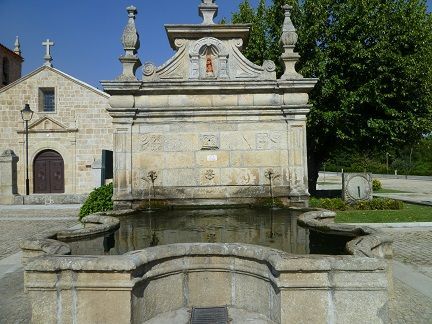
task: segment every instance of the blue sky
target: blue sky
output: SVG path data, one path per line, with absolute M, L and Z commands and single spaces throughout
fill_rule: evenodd
M 171 57 L 173 53 L 169 45 L 163 25 L 181 23 L 201 23 L 202 19 L 198 15 L 198 7 L 200 0 L 41 0 L 0 0 L 0 43 L 12 49 L 16 35 L 20 36 L 21 46 L 24 58 L 23 75 L 43 65 L 44 47 L 40 44 L 47 38 L 54 40 L 56 46 L 52 49 L 53 65 L 58 69 L 92 85 L 100 88 L 99 80 L 106 80 L 113 79 L 122 71 L 118 58 L 123 52 L 120 39 L 124 27 L 127 21 L 126 6 L 133 4 L 138 8 L 137 27 L 140 35 L 141 45 L 139 52 L 140 59 L 143 63 L 149 61 L 159 65 Z M 219 14 L 217 19 L 224 17 L 230 17 L 232 12 L 236 11 L 241 0 L 216 0 L 219 7 Z M 428 0 L 428 6 L 432 9 L 432 0 Z M 259 0 L 251 0 L 251 4 L 255 5 Z

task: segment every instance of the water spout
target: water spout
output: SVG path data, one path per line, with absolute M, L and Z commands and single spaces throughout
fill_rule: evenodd
M 142 181 L 143 180 L 149 184 L 148 195 L 148 205 L 146 211 L 148 212 L 152 212 L 153 210 L 151 207 L 151 193 L 153 189 L 153 198 L 155 198 L 156 197 L 155 192 L 155 187 L 154 183 L 158 176 L 156 171 L 152 170 L 153 171 L 149 171 L 146 177 L 142 177 Z M 144 200 L 144 196 L 143 194 L 143 198 Z
M 265 177 L 268 179 L 269 179 L 270 192 L 271 204 L 271 208 L 274 209 L 276 208 L 275 200 L 273 192 L 273 180 L 279 177 L 281 175 L 276 174 L 272 169 L 267 169 L 265 173 Z

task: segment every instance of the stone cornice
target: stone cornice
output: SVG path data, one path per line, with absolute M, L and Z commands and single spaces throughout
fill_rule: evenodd
M 246 24 L 226 25 L 221 24 L 209 25 L 192 25 L 188 24 L 180 25 L 175 25 L 167 24 L 165 27 L 168 37 L 171 48 L 175 50 L 178 48 L 175 44 L 175 39 L 189 39 L 196 40 L 205 37 L 214 37 L 220 39 L 243 39 L 243 45 L 246 46 L 249 38 L 249 34 L 251 26 L 250 24 Z
M 302 79 L 280 80 L 273 80 L 233 81 L 175 81 L 165 82 L 161 81 L 151 82 L 144 82 L 140 81 L 134 82 L 106 81 L 101 81 L 105 91 L 111 95 L 130 94 L 132 91 L 135 95 L 142 94 L 140 95 L 177 94 L 213 94 L 254 93 L 291 93 L 308 92 L 312 90 L 318 79 L 300 78 Z

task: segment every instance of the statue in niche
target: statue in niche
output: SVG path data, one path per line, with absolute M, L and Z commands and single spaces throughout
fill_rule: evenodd
M 211 54 L 208 53 L 206 57 L 206 75 L 212 77 L 214 76 L 213 62 L 212 59 Z
M 217 69 L 215 60 L 217 54 L 213 46 L 207 46 L 203 48 L 202 48 L 200 52 L 202 63 L 203 61 L 203 66 L 201 69 L 202 77 L 207 78 L 215 78 L 217 73 L 216 69 Z

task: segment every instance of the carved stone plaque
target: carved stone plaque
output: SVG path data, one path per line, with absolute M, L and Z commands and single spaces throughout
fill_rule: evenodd
M 162 151 L 163 149 L 163 139 L 162 135 L 143 135 L 141 138 L 141 150 L 146 151 Z
M 219 139 L 217 135 L 211 134 L 203 134 L 200 136 L 201 144 L 201 149 L 204 150 L 215 150 L 219 149 Z
M 280 134 L 264 133 L 258 133 L 256 136 L 256 141 L 257 149 L 259 150 L 272 149 L 279 148 L 280 146 L 281 136 Z

